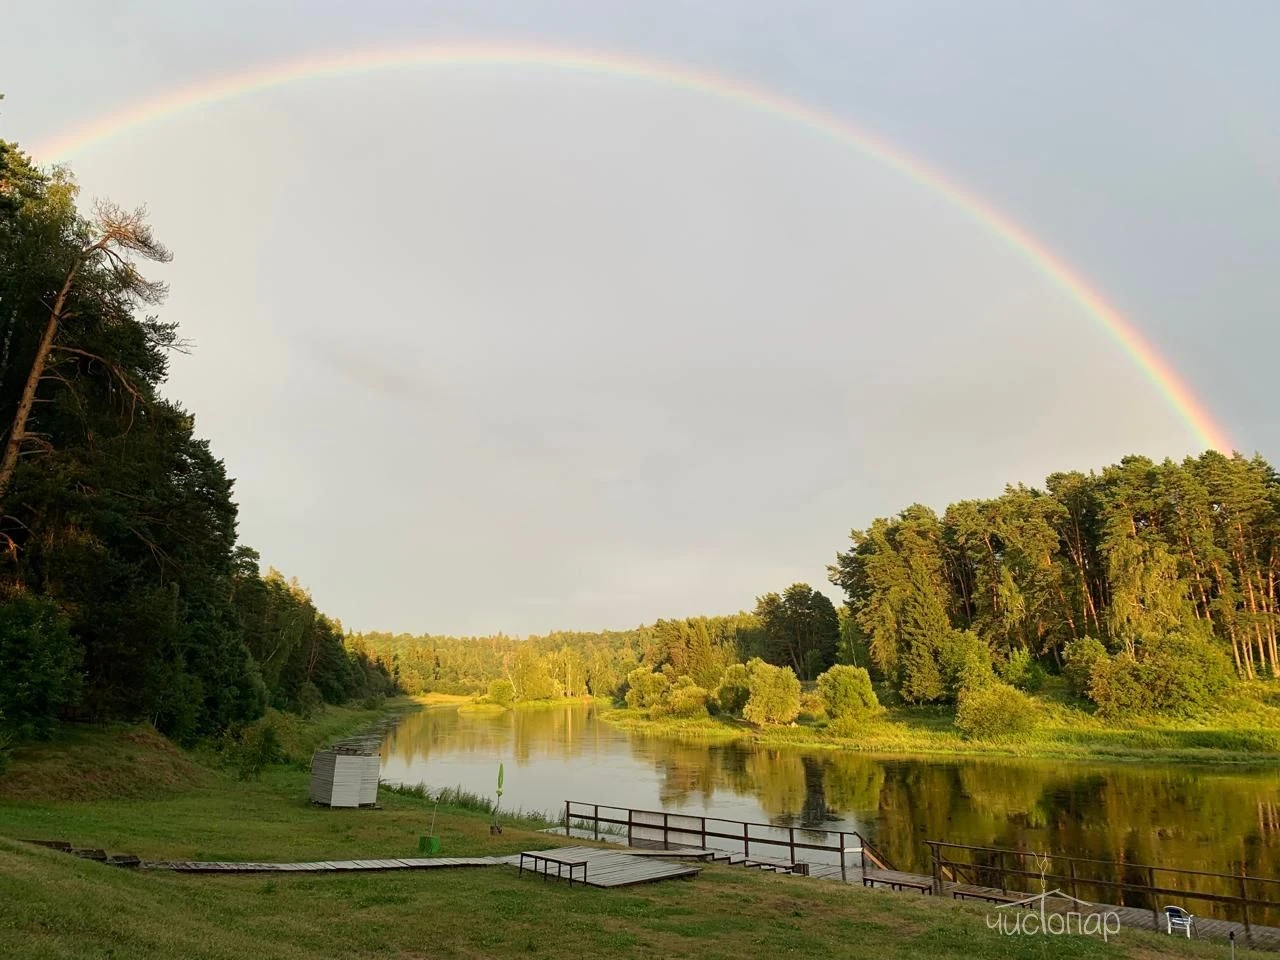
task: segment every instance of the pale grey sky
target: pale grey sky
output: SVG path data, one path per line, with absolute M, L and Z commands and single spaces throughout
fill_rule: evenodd
M 835 597 L 824 570 L 852 528 L 909 504 L 997 494 L 1007 481 L 1039 482 L 1048 470 L 1098 467 L 1128 452 L 1179 457 L 1199 451 L 1198 440 L 1090 317 L 973 217 L 871 158 L 796 124 L 695 93 L 627 79 L 528 67 L 465 67 L 326 79 L 216 105 L 120 135 L 69 158 L 89 194 L 149 204 L 159 233 L 176 251 L 165 312 L 198 347 L 176 361 L 169 392 L 190 408 L 237 480 L 242 539 L 310 586 L 320 606 L 353 628 L 468 633 L 627 626 L 656 617 L 748 608 L 756 595 L 803 578 Z M 251 65 L 386 42 L 519 41 L 631 53 L 714 71 L 803 100 L 880 135 L 976 192 L 1066 259 L 1135 321 L 1247 452 L 1276 453 L 1280 432 L 1270 411 L 1280 229 L 1280 132 L 1273 100 L 1280 78 L 1267 43 L 1280 27 L 1280 9 L 1269 3 L 373 3 L 90 4 L 56 0 L 6 13 L 0 41 L 0 136 L 32 146 L 133 100 Z

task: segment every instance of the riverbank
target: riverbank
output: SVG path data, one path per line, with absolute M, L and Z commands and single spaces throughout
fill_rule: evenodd
M 838 736 L 821 721 L 801 722 L 791 726 L 756 726 L 738 719 L 723 717 L 688 718 L 651 718 L 646 710 L 614 709 L 600 712 L 601 720 L 636 733 L 714 742 L 748 742 L 766 746 L 785 746 L 854 751 L 886 756 L 997 756 L 1039 759 L 1178 762 L 1214 764 L 1280 764 L 1280 710 L 1261 704 L 1248 704 L 1195 721 L 1141 720 L 1108 723 L 1078 708 L 1056 703 L 1040 703 L 1041 717 L 1036 729 L 1015 739 L 965 740 L 954 725 L 954 709 L 947 707 L 891 707 L 858 725 L 854 736 Z
M 412 856 L 432 817 L 432 805 L 420 798 L 381 791 L 381 810 L 328 810 L 307 803 L 307 772 L 296 763 L 272 764 L 257 780 L 241 781 L 204 751 L 183 752 L 146 727 L 64 730 L 56 743 L 19 750 L 0 801 L 0 955 L 21 960 L 115 956 L 134 958 L 259 958 L 543 956 L 552 960 L 593 956 L 733 958 L 774 953 L 819 958 L 849 957 L 851 950 L 879 958 L 1130 958 L 1227 956 L 1221 947 L 1126 930 L 1110 945 L 1079 937 L 1004 937 L 986 927 L 984 908 L 931 898 L 870 891 L 801 878 L 765 876 L 730 867 L 709 867 L 695 880 L 608 891 L 544 883 L 503 867 L 399 874 L 240 876 L 192 876 L 109 867 L 18 842 L 25 837 L 60 839 L 151 859 L 260 860 L 322 860 Z M 490 836 L 485 813 L 442 805 L 435 823 L 444 856 L 492 855 L 555 845 L 563 840 L 507 822 L 502 836 Z M 378 711 L 334 711 L 298 725 L 299 744 L 353 731 L 377 718 Z M 68 800 L 66 786 L 78 779 L 90 785 Z

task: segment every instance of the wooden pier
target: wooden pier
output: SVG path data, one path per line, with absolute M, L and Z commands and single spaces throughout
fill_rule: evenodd
M 539 851 L 527 851 L 505 861 L 518 863 L 523 858 L 527 861 L 545 860 L 557 865 L 566 865 L 564 873 L 558 873 L 554 867 L 548 872 L 539 870 L 536 866 L 523 868 L 534 875 L 583 882 L 588 886 L 603 888 L 614 888 L 678 878 L 691 878 L 697 875 L 701 868 L 675 862 L 669 859 L 595 847 L 571 846 Z M 574 872 L 579 865 L 583 869 Z

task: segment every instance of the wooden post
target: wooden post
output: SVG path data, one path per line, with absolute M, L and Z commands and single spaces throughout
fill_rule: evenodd
M 1072 897 L 1078 898 L 1078 894 L 1075 863 L 1074 857 L 1068 859 L 1070 878 L 1070 888 Z
M 598 841 L 599 839 L 599 805 L 597 804 L 593 806 L 594 824 L 594 839 Z
M 669 849 L 669 814 L 665 812 L 663 814 L 664 819 L 663 826 L 663 849 Z
M 1157 898 L 1155 892 L 1156 887 L 1155 880 L 1155 868 L 1149 866 L 1147 872 L 1148 885 L 1149 889 L 1148 894 L 1151 901 L 1151 907 L 1153 918 L 1154 929 L 1159 932 L 1159 907 Z
M 627 835 L 627 843 L 628 847 L 633 846 L 633 840 L 632 836 L 633 830 L 632 826 L 633 820 L 633 811 L 628 808 Z
M 1000 849 L 997 853 L 997 867 L 1001 892 L 1003 893 L 1007 892 L 1007 887 L 1005 875 L 1005 868 L 1004 851 Z
M 789 839 L 790 859 L 793 866 L 796 860 L 794 827 L 789 827 Z
M 566 800 L 565 805 L 565 831 L 566 837 L 570 837 L 570 801 Z
M 700 819 L 700 841 L 701 849 L 707 849 L 706 838 L 706 819 L 705 816 Z
M 743 824 L 744 854 L 744 858 L 749 856 L 749 823 L 745 822 Z
M 1240 885 L 1243 913 L 1243 917 L 1246 934 L 1246 941 L 1251 947 L 1253 943 L 1252 939 L 1249 913 L 1246 865 L 1242 858 L 1241 865 Z
M 845 853 L 846 845 L 845 832 L 840 832 L 839 837 L 841 878 L 842 882 L 847 882 L 846 854 Z

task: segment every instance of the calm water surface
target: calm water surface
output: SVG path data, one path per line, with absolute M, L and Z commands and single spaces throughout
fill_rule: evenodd
M 689 742 L 624 731 L 598 720 L 594 705 L 569 706 L 488 714 L 436 707 L 406 718 L 383 745 L 383 779 L 438 788 L 456 785 L 492 797 L 499 762 L 505 763 L 504 806 L 559 813 L 567 800 L 805 827 L 858 830 L 883 850 L 898 868 L 928 873 L 929 857 L 924 838 L 1223 872 L 1238 871 L 1243 860 L 1252 876 L 1280 877 L 1280 770 L 1117 763 L 1106 764 L 998 759 L 883 759 L 852 753 Z

